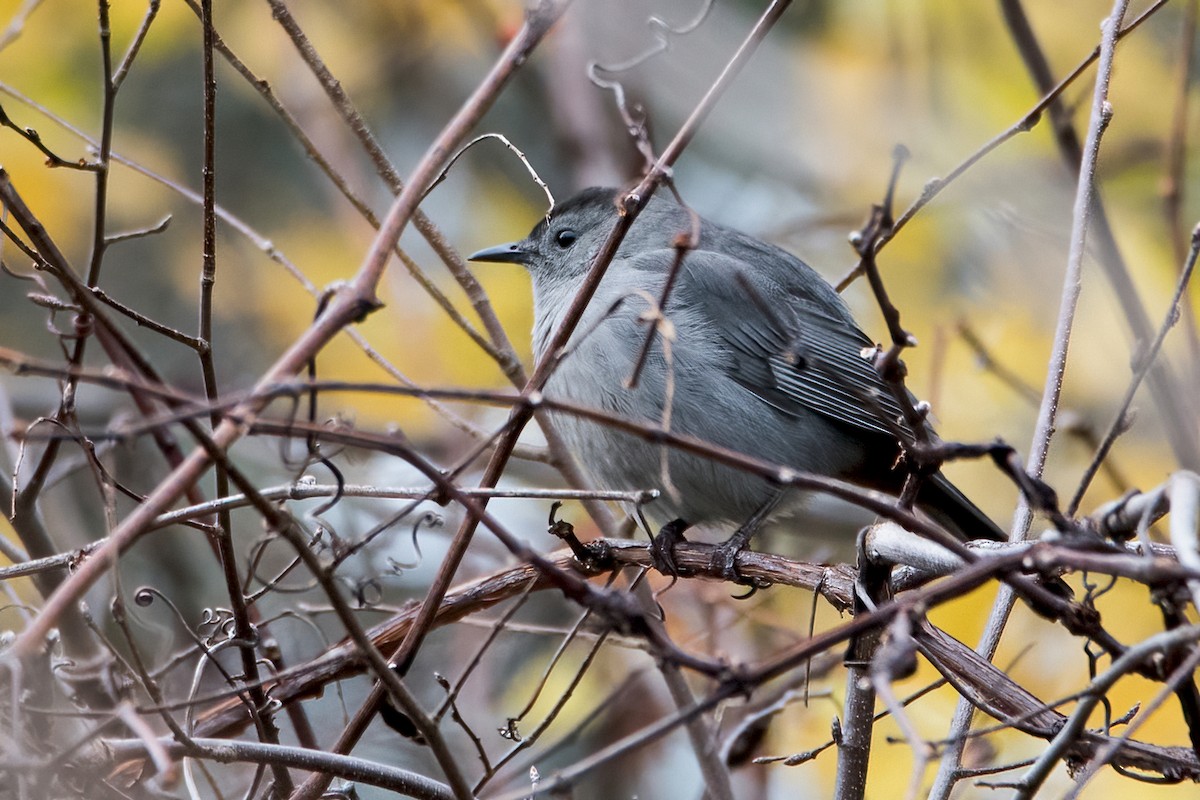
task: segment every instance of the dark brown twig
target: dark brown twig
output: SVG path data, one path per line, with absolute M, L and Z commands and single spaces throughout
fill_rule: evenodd
M 12 130 L 35 147 L 47 157 L 47 166 L 89 171 L 97 171 L 101 168 L 97 163 L 89 162 L 82 158 L 73 161 L 62 158 L 48 148 L 44 143 L 39 133 L 34 128 L 22 127 L 12 120 L 0 105 L 0 127 L 6 127 Z

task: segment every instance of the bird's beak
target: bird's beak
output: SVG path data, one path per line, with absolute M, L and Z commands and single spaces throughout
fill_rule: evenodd
M 522 242 L 513 242 L 484 249 L 474 253 L 468 257 L 469 261 L 478 262 L 523 263 L 528 259 L 529 253 L 521 247 Z

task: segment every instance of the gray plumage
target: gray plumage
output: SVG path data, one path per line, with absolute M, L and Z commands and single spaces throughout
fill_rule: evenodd
M 691 229 L 692 217 L 671 199 L 655 197 L 635 220 L 568 344 L 567 351 L 545 386 L 545 394 L 642 422 L 648 422 L 767 461 L 895 492 L 905 476 L 895 465 L 901 447 L 892 432 L 897 425 L 909 436 L 900 410 L 868 358 L 875 343 L 859 329 L 838 294 L 810 267 L 778 247 L 702 219 L 698 246 L 688 253 L 662 314 L 667 323 L 655 339 L 636 389 L 626 388 L 676 254 L 672 241 Z M 599 488 L 660 489 L 661 497 L 645 509 L 658 524 L 678 518 L 695 525 L 743 525 L 778 494 L 770 482 L 710 460 L 654 444 L 600 424 L 560 414 L 555 419 L 564 437 Z M 589 189 L 562 203 L 523 240 L 476 253 L 471 260 L 521 263 L 532 274 L 535 306 L 534 351 L 541 360 L 595 254 L 616 222 L 615 189 Z M 939 473 L 926 483 L 917 505 L 962 538 L 1003 538 L 1003 533 Z M 804 499 L 792 491 L 776 509 L 782 515 Z

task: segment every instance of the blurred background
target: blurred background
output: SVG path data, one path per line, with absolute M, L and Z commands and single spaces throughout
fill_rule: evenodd
M 706 217 L 777 242 L 836 283 L 858 262 L 846 239 L 884 196 L 897 144 L 911 151 L 897 184 L 897 211 L 1028 112 L 1039 99 L 996 2 L 816 0 L 795 3 L 718 105 L 673 171 L 681 196 Z M 1075 180 L 1044 121 L 997 148 L 935 198 L 880 255 L 884 280 L 920 346 L 906 353 L 911 391 L 930 402 L 943 438 L 972 442 L 1000 438 L 1028 454 L 1067 262 Z M 747 0 L 577 0 L 478 127 L 505 136 L 560 200 L 591 184 L 629 184 L 644 168 L 609 91 L 589 80 L 589 64 L 603 65 L 657 149 L 669 141 L 749 30 L 764 4 Z M 218 226 L 215 353 L 223 392 L 244 390 L 312 320 L 319 290 L 355 274 L 375 230 L 320 169 L 249 80 L 218 58 L 217 199 L 224 213 Z M 164 2 L 117 97 L 106 229 L 111 234 L 169 223 L 164 231 L 109 246 L 100 283 L 108 295 L 166 325 L 194 334 L 200 272 L 201 28 L 185 1 Z M 361 0 L 352 4 L 295 0 L 287 5 L 401 177 L 407 175 L 521 23 L 522 4 L 497 0 Z M 1100 192 L 1137 294 L 1157 329 L 1179 273 L 1185 239 L 1198 217 L 1195 109 L 1187 19 L 1195 3 L 1168 3 L 1120 45 L 1099 172 Z M 0 0 L 0 106 L 17 127 L 35 129 L 47 147 L 67 160 L 94 158 L 102 106 L 96 7 L 66 0 Z M 512 389 L 501 371 L 394 258 L 380 295 L 386 306 L 356 329 L 392 370 L 386 371 L 345 334 L 325 350 L 317 366 L 320 377 L 485 390 Z M 1134 345 L 1121 302 L 1089 250 L 1067 372 L 1062 415 L 1045 474 L 1064 501 L 1071 496 L 1127 385 Z M 216 2 L 216 27 L 224 42 L 271 92 L 363 205 L 382 217 L 392 194 L 264 3 Z M 492 138 L 465 152 L 421 207 L 460 254 L 522 237 L 546 210 L 546 198 L 515 154 Z M 683 645 L 752 660 L 805 632 L 810 596 L 779 590 L 736 604 L 723 586 L 692 582 L 660 598 Z M 0 128 L 0 165 L 78 271 L 88 261 L 95 217 L 93 175 L 45 165 L 45 156 L 11 130 Z M 574 612 L 543 596 L 521 614 L 529 629 L 502 637 L 469 690 L 485 735 L 523 704 Z M 343 570 L 348 591 L 384 608 L 421 595 L 458 518 L 449 507 L 440 528 L 423 525 L 420 555 L 411 548 L 412 515 Z M 473 437 L 422 402 L 365 392 L 323 396 L 321 415 L 361 429 L 398 432 L 441 466 L 453 464 L 476 444 Z M 221 596 L 204 541 L 193 531 L 171 530 L 134 549 L 124 564 L 130 583 L 166 585 L 191 623 Z M 1079 642 L 1023 611 L 1011 627 L 998 663 L 1046 700 L 1068 694 L 1087 682 L 1088 660 Z M 1182 465 L 1155 401 L 1142 389 L 1135 420 L 1083 501 L 1083 514 L 1134 486 L 1151 488 Z M 12 274 L 0 275 L 0 346 L 58 361 L 71 317 L 30 301 L 29 262 L 7 244 L 0 252 Z M 682 733 L 630 757 L 631 770 L 592 779 L 576 797 L 692 797 L 678 782 L 694 772 Z M 1027 13 L 1057 80 L 1092 52 L 1107 2 L 1028 3 Z M 67 458 L 44 504 L 64 550 L 104 535 L 106 520 L 90 476 Z M 527 368 L 532 315 L 528 277 L 516 266 L 470 265 Z M 841 702 L 836 677 L 824 698 L 782 714 L 760 752 L 784 755 L 820 745 Z M 827 797 L 834 763 L 832 754 L 797 767 L 750 767 L 743 796 Z M 5 432 L 20 431 L 58 405 L 54 381 L 0 375 Z M 1012 517 L 1017 491 L 988 463 L 947 466 L 951 478 L 1004 527 Z M 125 327 L 169 381 L 184 391 L 203 394 L 196 358 L 185 348 L 131 322 Z M 437 633 L 412 674 L 425 698 L 441 697 L 431 673 L 460 662 L 485 628 L 466 626 Z M 1195 414 L 1194 291 L 1165 349 L 1187 415 Z M 103 446 L 104 459 L 138 492 L 151 489 L 164 470 L 148 442 L 134 438 Z M 466 296 L 422 235 L 409 227 L 400 245 L 433 286 L 479 328 Z M 1146 607 L 1145 590 L 1121 585 L 1099 602 L 1114 635 L 1132 641 L 1162 628 L 1154 613 L 1121 614 L 1122 606 Z M 419 477 L 396 459 L 343 451 L 336 462 L 353 483 L 416 487 Z M 134 413 L 126 395 L 84 386 L 80 393 L 81 426 L 97 435 Z M 239 445 L 236 454 L 266 487 L 297 477 L 279 443 L 261 438 Z M 575 694 L 597 699 L 638 666 L 637 652 L 609 647 Z M 325 519 L 344 537 L 360 535 L 403 504 L 348 499 Z M 494 502 L 499 516 L 542 550 L 558 546 L 543 533 L 547 501 Z M 935 621 L 972 645 L 994 592 L 984 591 L 933 614 Z M 423 750 L 382 728 L 357 752 L 394 763 L 429 765 Z M 301 609 L 329 638 L 338 636 L 300 586 L 263 598 L 267 616 Z M 907 780 L 912 752 L 879 734 L 871 776 Z M 146 4 L 120 0 L 111 6 L 114 53 L 123 54 L 146 13 Z M 614 717 L 590 728 L 542 770 L 612 741 L 626 723 Z M 163 657 L 182 641 L 172 621 L 149 610 L 140 616 L 149 650 Z M 924 734 L 937 737 L 956 697 L 943 689 L 911 709 Z M 875 302 L 861 280 L 844 293 L 869 335 L 887 337 Z M 507 551 L 481 534 L 461 575 L 465 579 L 507 564 Z M 1061 95 L 1082 137 L 1093 92 L 1091 68 Z M 1177 710 L 1166 707 L 1138 735 L 1165 744 L 1186 743 Z M 510 486 L 562 486 L 546 465 L 517 461 L 505 481 Z M 1002 734 L 982 759 L 1013 760 L 1039 752 L 1039 742 Z M 460 402 L 451 411 L 482 431 L 498 426 L 506 412 Z M 307 626 L 283 637 L 294 661 L 312 656 L 325 645 Z M 630 689 L 633 704 L 661 709 L 663 690 L 650 676 Z M 1112 696 L 1117 715 L 1154 690 L 1130 678 Z M 257 518 L 247 513 L 236 536 L 248 552 L 264 536 Z M 1088 797 L 1128 791 L 1128 780 L 1109 774 L 1094 781 Z M 1194 787 L 1137 787 L 1144 797 L 1190 797 Z M 577 503 L 563 511 L 587 536 L 597 533 Z M 555 724 L 571 730 L 591 706 L 581 700 Z M 21 454 L 10 438 L 3 470 L 13 474 Z M 19 628 L 20 615 L 9 607 L 0 624 Z M 9 587 L 25 602 L 36 601 L 30 586 Z M 365 683 L 347 683 L 350 709 Z M 1177 211 L 1164 201 L 1174 187 L 1182 191 Z M 91 348 L 88 365 L 104 366 L 102 350 Z M 988 791 L 963 785 L 963 798 Z M 340 716 L 338 700 L 319 701 Z

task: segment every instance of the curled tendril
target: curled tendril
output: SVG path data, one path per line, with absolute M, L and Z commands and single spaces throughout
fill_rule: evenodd
M 379 604 L 383 598 L 383 590 L 380 581 L 374 577 L 358 580 L 352 589 L 354 596 L 360 608 L 371 608 Z
M 541 188 L 547 199 L 548 203 L 546 214 L 547 221 L 549 221 L 551 212 L 555 204 L 555 199 L 550 189 L 530 162 L 524 152 L 518 148 L 504 135 L 494 132 L 489 132 L 481 135 L 466 144 L 453 155 L 437 178 L 431 184 L 422 199 L 430 194 L 438 185 L 444 181 L 453 165 L 471 148 L 484 141 L 493 139 L 498 141 L 521 161 L 537 186 Z
M 705 0 L 695 19 L 675 28 L 658 16 L 649 17 L 646 24 L 650 31 L 654 41 L 645 51 L 623 62 L 611 65 L 602 65 L 597 62 L 590 62 L 587 67 L 588 78 L 597 87 L 612 92 L 618 110 L 629 134 L 634 138 L 639 150 L 651 164 L 655 160 L 649 140 L 644 111 L 639 105 L 631 109 L 627 100 L 624 85 L 613 76 L 633 69 L 654 57 L 670 49 L 672 37 L 691 34 L 706 20 L 714 4 L 714 0 Z
M 236 624 L 231 609 L 216 607 L 218 608 L 203 608 L 200 628 L 211 628 L 211 632 L 203 639 L 206 645 L 210 646 L 221 641 L 230 641 L 236 638 Z
M 327 468 L 335 479 L 337 489 L 333 496 L 327 501 L 312 511 L 311 516 L 316 519 L 336 506 L 343 499 L 345 487 L 345 479 L 343 473 L 328 457 L 314 453 L 317 457 L 317 462 Z
M 392 571 L 396 573 L 417 568 L 423 560 L 423 554 L 419 544 L 419 538 L 418 534 L 422 526 L 432 529 L 441 528 L 445 522 L 444 518 L 435 511 L 426 511 L 414 521 L 411 533 L 413 548 L 415 552 L 415 559 L 411 562 L 403 562 L 390 556 L 387 561 Z

